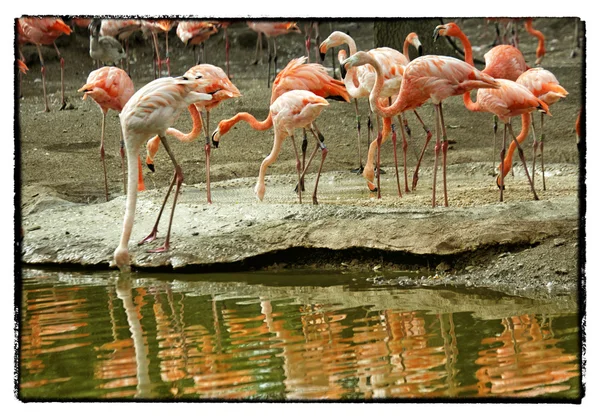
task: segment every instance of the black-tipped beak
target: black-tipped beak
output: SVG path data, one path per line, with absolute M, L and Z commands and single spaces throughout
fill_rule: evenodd
M 418 54 L 419 57 L 423 55 L 423 49 L 422 45 L 419 45 L 418 50 L 417 48 Z
M 498 189 L 506 190 L 505 189 L 505 185 L 500 186 L 500 177 L 498 176 L 496 180 L 497 185 Z
M 434 43 L 438 39 L 440 35 L 439 34 L 440 29 L 437 26 L 434 30 L 433 37 Z
M 154 164 L 150 163 L 147 163 L 147 166 L 150 171 L 154 173 L 155 171 L 155 169 Z
M 340 73 L 343 80 L 346 76 L 347 72 L 345 65 L 341 64 L 340 65 Z
M 326 53 L 322 52 L 320 52 L 321 63 L 322 62 L 325 60 Z
M 219 144 L 219 141 L 215 140 L 216 131 L 213 133 L 211 137 L 212 144 L 214 148 L 218 148 Z

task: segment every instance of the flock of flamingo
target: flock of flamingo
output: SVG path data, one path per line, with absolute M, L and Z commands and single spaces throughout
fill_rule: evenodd
M 475 69 L 471 44 L 456 22 L 434 27 L 434 40 L 441 36 L 457 38 L 464 47 L 464 60 L 440 55 L 422 55 L 422 46 L 416 33 L 408 34 L 402 53 L 386 46 L 362 52 L 350 36 L 340 31 L 333 31 L 323 42 L 319 42 L 318 25 L 306 26 L 306 56 L 293 59 L 277 74 L 276 36 L 301 31 L 295 22 L 248 22 L 248 26 L 258 32 L 256 62 L 262 45 L 262 34 L 273 41 L 274 56 L 269 46 L 269 73 L 267 78 L 271 96 L 268 117 L 262 122 L 246 111 L 219 122 L 215 131 L 209 136 L 209 111 L 223 101 L 241 96 L 240 92 L 229 78 L 229 41 L 226 42 L 226 71 L 210 64 L 197 64 L 181 76 L 171 77 L 167 35 L 165 60 L 160 58 L 157 35 L 162 31 L 166 34 L 175 24 L 177 34 L 184 44 L 201 45 L 220 28 L 226 29 L 230 22 L 197 21 L 101 19 L 74 20 L 76 24 L 90 26 L 90 56 L 105 66 L 91 72 L 80 92 L 96 101 L 102 112 L 101 155 L 104 170 L 106 199 L 108 195 L 104 158 L 104 129 L 106 114 L 110 108 L 119 113 L 122 134 L 121 151 L 124 185 L 127 195 L 123 228 L 120 243 L 114 253 L 114 263 L 122 270 L 130 270 L 129 241 L 133 226 L 138 190 L 144 190 L 140 152 L 146 142 L 148 167 L 153 170 L 152 159 L 162 143 L 174 166 L 174 174 L 153 229 L 140 243 L 157 239 L 158 223 L 173 187 L 175 191 L 164 245 L 152 251 L 160 253 L 169 249 L 171 226 L 178 195 L 183 179 L 183 172 L 169 146 L 167 135 L 174 136 L 182 141 L 193 141 L 204 131 L 205 138 L 207 201 L 211 204 L 210 183 L 210 146 L 218 147 L 220 141 L 239 121 L 245 121 L 255 130 L 274 129 L 274 143 L 270 153 L 261 164 L 254 194 L 263 201 L 267 168 L 278 158 L 284 139 L 290 137 L 295 152 L 298 181 L 296 190 L 301 203 L 306 170 L 320 149 L 321 160 L 312 197 L 313 204 L 317 204 L 317 185 L 328 150 L 315 121 L 331 99 L 354 103 L 357 125 L 359 170 L 366 180 L 368 188 L 380 196 L 380 146 L 392 135 L 398 196 L 402 195 L 396 147 L 395 117 L 407 128 L 405 113 L 413 110 L 427 134 L 409 189 L 406 157 L 408 129 L 400 129 L 404 161 L 404 193 L 416 190 L 422 157 L 433 135 L 416 111 L 429 100 L 435 108 L 435 157 L 433 176 L 432 207 L 436 206 L 437 171 L 441 151 L 444 205 L 448 206 L 446 167 L 448 144 L 442 104 L 448 97 L 462 95 L 465 107 L 471 111 L 490 113 L 505 125 L 497 181 L 503 201 L 504 179 L 511 167 L 513 152 L 518 150 L 534 199 L 538 199 L 534 186 L 536 153 L 540 147 L 543 185 L 545 191 L 543 152 L 543 115 L 550 115 L 549 106 L 568 94 L 551 72 L 540 67 L 530 68 L 518 47 L 504 44 L 493 47 L 484 55 L 485 69 Z M 56 37 L 71 34 L 71 28 L 60 19 L 28 17 L 17 19 L 17 44 L 33 43 L 37 48 L 41 65 L 45 111 L 49 111 L 46 95 L 45 68 L 40 46 L 53 44 L 60 58 L 62 106 L 64 107 L 64 62 L 55 43 Z M 128 37 L 137 30 L 145 31 L 152 36 L 159 77 L 162 64 L 166 64 L 169 76 L 157 78 L 136 91 L 126 70 L 111 65 L 125 59 L 128 68 Z M 370 112 L 374 112 L 379 134 L 370 144 L 365 165 L 362 165 L 360 119 L 357 102 L 359 98 L 369 98 Z M 310 35 L 314 29 L 321 58 L 333 47 L 347 45 L 350 52 L 342 49 L 337 53 L 343 80 L 332 77 L 324 66 L 317 62 L 309 62 Z M 534 142 L 533 173 L 529 174 L 521 144 L 527 138 L 530 125 L 533 129 Z M 186 134 L 171 127 L 186 108 L 192 118 L 193 130 Z M 532 115 L 534 111 L 541 111 L 541 141 L 537 141 Z M 536 65 L 540 64 L 545 52 L 543 35 L 537 30 L 538 44 Z M 301 158 L 293 134 L 298 127 L 305 130 Z M 307 130 L 316 138 L 316 147 L 306 161 Z M 523 129 L 517 137 L 513 131 L 511 118 L 521 116 Z M 419 51 L 419 57 L 409 61 L 408 50 L 411 45 Z M 24 74 L 27 70 L 22 53 L 17 62 L 19 70 Z M 271 62 L 273 58 L 276 76 L 271 86 Z M 532 29 L 531 19 L 526 19 L 526 29 Z M 471 96 L 471 90 L 477 90 L 475 103 Z M 125 156 L 127 160 L 127 177 L 125 173 Z M 507 152 L 507 136 L 510 142 Z

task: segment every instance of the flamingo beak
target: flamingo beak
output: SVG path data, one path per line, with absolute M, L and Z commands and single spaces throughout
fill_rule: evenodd
M 220 139 L 220 136 L 219 129 L 216 129 L 213 133 L 211 137 L 212 144 L 214 148 L 218 148 Z
M 153 163 L 147 163 L 147 166 L 150 171 L 154 173 L 155 172 L 155 168 Z
M 419 45 L 417 49 L 418 53 L 418 55 L 419 57 L 423 55 L 423 49 L 422 45 Z
M 438 39 L 440 35 L 439 33 L 442 28 L 439 26 L 437 26 L 434 30 L 433 37 L 434 43 Z
M 341 78 L 344 79 L 346 77 L 347 71 L 346 67 L 343 63 L 341 64 L 340 65 L 340 70 Z

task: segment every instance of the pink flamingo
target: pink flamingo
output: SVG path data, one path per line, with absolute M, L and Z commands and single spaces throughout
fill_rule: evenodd
M 307 127 L 311 125 L 325 107 L 329 105 L 326 99 L 307 90 L 291 90 L 278 97 L 270 106 L 270 114 L 272 115 L 274 131 L 274 143 L 271 152 L 263 161 L 260 167 L 258 180 L 254 190 L 259 200 L 263 200 L 265 192 L 265 177 L 267 168 L 276 160 L 280 152 L 283 140 L 287 137 L 291 137 L 296 157 L 296 167 L 298 175 L 298 185 L 302 185 L 303 172 L 294 138 L 294 129 Z M 322 149 L 323 157 L 319 169 L 312 198 L 313 204 L 317 205 L 317 187 L 324 160 L 327 154 L 327 150 L 324 144 L 317 137 L 318 145 Z M 297 188 L 300 203 L 302 202 L 301 195 L 302 187 Z
M 432 207 L 436 205 L 435 195 L 436 189 L 437 166 L 440 149 L 443 154 L 444 205 L 448 207 L 446 173 L 446 156 L 448 146 L 442 108 L 442 101 L 451 96 L 460 95 L 473 89 L 482 88 L 496 88 L 501 86 L 494 78 L 482 73 L 472 66 L 462 61 L 452 57 L 430 55 L 416 58 L 405 67 L 401 87 L 393 104 L 387 107 L 382 107 L 379 101 L 380 94 L 383 84 L 382 72 L 379 63 L 370 54 L 363 52 L 358 52 L 342 62 L 346 68 L 368 64 L 372 65 L 377 75 L 375 85 L 369 97 L 371 107 L 376 110 L 381 117 L 391 117 L 408 110 L 416 109 L 431 99 L 434 105 L 436 113 L 436 138 L 432 201 Z M 443 139 L 440 143 L 440 126 L 443 132 Z
M 218 32 L 218 27 L 215 21 L 180 21 L 176 30 L 176 34 L 185 45 L 191 45 L 195 48 L 197 45 L 201 45 L 202 57 L 202 61 L 200 59 L 200 55 L 199 52 L 195 64 L 199 64 L 202 62 L 206 62 L 205 57 L 205 53 L 204 42 L 212 35 Z
M 344 76 L 345 70 L 342 66 L 342 75 L 347 91 L 354 100 L 357 123 L 359 166 L 357 172 L 372 180 L 374 176 L 373 162 L 375 151 L 379 154 L 381 145 L 386 142 L 391 128 L 397 179 L 398 195 L 402 196 L 399 184 L 396 149 L 396 132 L 390 120 L 383 119 L 384 131 L 377 141 L 371 143 L 370 136 L 371 119 L 369 114 L 367 122 L 368 130 L 367 140 L 369 147 L 366 166 L 363 167 L 360 146 L 360 116 L 358 110 L 358 98 L 368 97 L 375 83 L 376 74 L 372 66 L 366 65 L 351 69 Z M 421 55 L 422 47 L 417 34 L 413 32 L 408 35 L 405 40 L 402 53 L 387 47 L 372 49 L 368 51 L 380 64 L 384 81 L 382 89 L 382 98 L 388 98 L 394 96 L 399 91 L 402 78 L 403 67 L 409 63 L 409 46 L 413 45 Z M 339 31 L 334 31 L 320 46 L 320 52 L 323 58 L 328 49 L 337 46 L 348 44 L 351 56 L 357 51 L 356 42 L 348 35 Z M 405 189 L 408 193 L 408 182 L 406 160 L 406 152 L 408 145 L 403 131 L 403 146 L 405 181 Z M 372 182 L 368 183 L 370 190 L 377 191 L 380 199 L 380 184 L 378 171 L 378 187 L 373 186 Z M 346 51 L 341 49 L 338 54 L 338 59 L 341 64 L 347 57 Z M 405 131 L 410 132 L 406 118 L 404 120 Z M 424 124 L 423 125 L 430 139 L 431 134 Z M 421 117 L 415 112 L 417 117 L 422 124 Z
M 526 87 L 533 95 L 541 100 L 549 106 L 566 97 L 568 93 L 559 83 L 556 77 L 549 71 L 542 68 L 532 68 L 522 74 L 517 80 L 518 83 Z M 532 179 L 532 183 L 534 183 L 535 177 L 535 166 L 538 144 L 540 148 L 542 167 L 543 190 L 546 191 L 545 178 L 545 173 L 543 159 L 543 155 L 544 133 L 543 134 L 544 112 L 541 115 L 541 129 L 539 144 L 535 134 L 535 124 L 533 118 L 529 118 L 532 124 L 534 137 L 533 146 Z M 511 142 L 507 155 L 504 162 L 504 170 L 507 172 L 512 166 L 512 157 L 516 144 Z M 525 131 L 525 135 L 520 135 L 517 139 L 519 143 L 526 139 L 528 131 L 528 126 L 521 129 Z
M 281 35 L 295 32 L 296 33 L 301 33 L 301 31 L 295 22 L 280 22 L 258 21 L 248 21 L 247 24 L 251 29 L 258 33 L 256 56 L 256 58 L 253 64 L 258 63 L 258 51 L 260 45 L 260 61 L 262 65 L 262 34 L 266 35 L 267 41 L 268 63 L 268 68 L 267 87 L 270 87 L 271 79 L 271 61 L 273 58 L 274 66 L 274 78 L 277 74 L 277 54 L 276 37 Z M 269 39 L 273 39 L 273 47 L 274 53 L 272 56 L 269 44 Z
M 170 76 L 170 60 L 169 53 L 168 34 L 171 29 L 176 23 L 176 21 L 171 19 L 146 19 L 141 21 L 141 31 L 147 36 L 148 32 L 152 37 L 155 50 L 157 69 L 158 67 L 158 77 L 161 77 L 162 69 L 162 62 L 166 63 L 168 76 Z M 160 57 L 160 53 L 158 43 L 158 32 L 165 32 L 165 58 L 163 61 Z
M 534 28 L 533 27 L 533 18 L 526 18 L 524 24 L 526 31 L 538 39 L 538 44 L 536 48 L 536 58 L 535 65 L 541 65 L 542 60 L 544 57 L 546 52 L 545 47 L 545 38 L 542 32 Z
M 484 54 L 485 66 L 482 72 L 496 78 L 516 81 L 519 76 L 530 68 L 526 63 L 523 55 L 519 49 L 510 45 L 499 45 L 492 48 Z M 454 37 L 460 40 L 463 45 L 465 55 L 464 60 L 471 65 L 475 66 L 473 57 L 472 46 L 468 38 L 456 23 L 453 22 L 437 26 L 434 30 L 434 41 L 440 36 Z M 493 121 L 494 142 L 493 153 L 494 164 L 495 164 L 496 152 L 497 116 L 494 114 Z M 522 128 L 526 125 L 522 123 Z M 526 118 L 523 114 L 522 118 Z
M 124 106 L 134 93 L 134 86 L 132 81 L 125 71 L 116 67 L 102 67 L 91 72 L 88 77 L 85 85 L 81 87 L 78 91 L 84 93 L 83 100 L 89 96 L 97 103 L 101 110 L 103 115 L 102 121 L 100 155 L 103 167 L 106 200 L 108 201 L 108 184 L 105 160 L 104 140 L 106 116 L 109 109 L 113 109 L 117 112 L 121 112 Z M 138 190 L 142 191 L 145 190 L 141 168 L 141 162 L 138 154 L 139 175 L 138 178 Z M 121 149 L 120 151 L 122 162 L 124 189 L 126 191 L 125 177 L 124 154 L 123 143 L 121 139 Z
M 55 41 L 58 37 L 64 34 L 69 36 L 72 31 L 70 27 L 60 18 L 39 18 L 33 17 L 31 18 L 19 18 L 17 21 L 17 36 L 19 44 L 31 43 L 36 46 L 40 60 L 42 77 L 42 82 L 45 106 L 44 112 L 50 112 L 47 99 L 46 88 L 46 78 L 45 80 L 46 69 L 41 50 L 41 45 L 53 45 L 56 51 L 60 61 L 61 71 L 61 105 L 60 110 L 66 109 L 66 103 L 64 95 L 64 60 L 57 47 Z
M 212 81 L 211 85 L 207 86 L 207 91 L 215 92 L 210 101 L 204 101 L 190 105 L 190 113 L 192 117 L 193 125 L 192 131 L 188 134 L 184 134 L 177 130 L 172 128 L 167 129 L 167 135 L 176 136 L 180 141 L 187 142 L 193 141 L 200 134 L 200 130 L 204 127 L 205 139 L 205 144 L 204 148 L 206 159 L 206 168 L 207 202 L 212 203 L 210 188 L 210 151 L 209 128 L 209 117 L 210 111 L 225 100 L 242 96 L 237 88 L 230 80 L 221 68 L 208 64 L 200 64 L 189 69 L 187 73 L 195 74 L 196 73 L 201 74 Z M 160 139 L 158 135 L 147 143 L 148 156 L 146 161 L 152 171 L 154 171 L 153 158 L 157 151 L 160 144 Z M 206 123 L 202 124 L 202 120 L 198 113 L 203 111 L 206 111 Z M 191 109 L 192 105 L 195 109 Z
M 206 92 L 212 81 L 201 74 L 188 72 L 180 77 L 166 77 L 157 79 L 149 83 L 136 92 L 125 105 L 120 115 L 121 126 L 123 131 L 128 163 L 128 182 L 126 208 L 122 233 L 119 245 L 114 253 L 114 261 L 121 271 L 130 271 L 129 246 L 129 241 L 133 227 L 137 197 L 137 188 L 138 166 L 135 161 L 139 155 L 141 145 L 154 135 L 158 135 L 173 163 L 175 170 L 174 176 L 167 193 L 166 200 L 175 184 L 176 188 L 166 239 L 163 246 L 153 251 L 160 252 L 169 250 L 171 226 L 179 190 L 183 180 L 183 173 L 166 140 L 166 131 L 177 119 L 183 110 L 193 103 L 210 100 L 212 96 Z M 150 236 L 143 240 L 149 241 Z
M 513 131 L 511 123 L 511 118 L 518 115 L 528 114 L 537 109 L 541 110 L 542 112 L 549 113 L 548 105 L 539 99 L 524 86 L 514 81 L 502 79 L 495 79 L 501 85 L 496 89 L 479 89 L 477 92 L 477 103 L 472 102 L 469 91 L 462 96 L 468 110 L 479 112 L 490 112 L 497 116 L 504 124 L 503 147 L 500 154 L 501 163 L 499 188 L 500 186 L 500 201 L 503 201 L 503 192 L 504 188 L 506 140 L 507 128 L 512 138 L 512 143 L 518 148 L 520 157 L 535 200 L 539 199 L 536 193 L 526 165 L 524 154 Z
M 313 63 L 306 63 L 307 57 L 301 57 L 290 61 L 286 67 L 278 74 L 273 84 L 270 105 L 285 92 L 292 90 L 308 90 L 321 97 L 349 102 L 350 99 L 343 82 L 332 78 L 321 64 Z M 217 147 L 221 138 L 240 121 L 245 121 L 255 130 L 263 131 L 269 129 L 273 124 L 272 116 L 270 112 L 265 120 L 259 122 L 252 114 L 242 112 L 229 119 L 220 121 L 217 128 L 212 135 L 213 146 Z M 317 133 L 320 141 L 324 143 L 324 137 L 313 121 L 312 127 Z M 304 164 L 307 140 L 305 135 L 302 146 Z M 310 160 L 319 149 L 317 145 Z

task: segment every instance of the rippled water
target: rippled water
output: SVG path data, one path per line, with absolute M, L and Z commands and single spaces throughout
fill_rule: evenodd
M 407 398 L 452 398 L 539 397 L 574 403 L 581 395 L 579 322 L 576 307 L 537 302 L 496 293 L 448 288 L 403 289 L 375 285 L 365 277 L 348 274 L 323 274 L 311 272 L 184 275 L 133 274 L 125 279 L 114 272 L 86 273 L 65 273 L 27 269 L 22 274 L 18 359 L 19 374 L 18 387 L 20 400 L 109 400 L 148 399 L 357 400 Z

